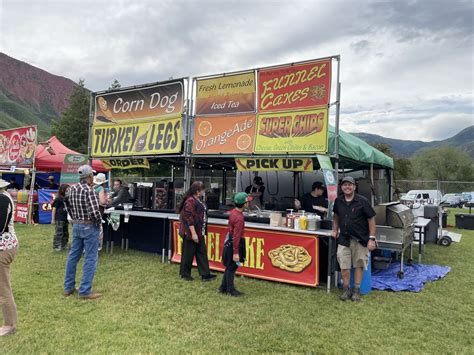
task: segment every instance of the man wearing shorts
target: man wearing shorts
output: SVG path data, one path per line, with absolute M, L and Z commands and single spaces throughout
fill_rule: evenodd
M 340 298 L 344 301 L 351 299 L 357 302 L 361 300 L 360 295 L 360 285 L 362 280 L 363 270 L 368 266 L 368 252 L 376 249 L 375 235 L 376 231 L 375 216 L 375 212 L 367 199 L 362 196 L 355 193 L 356 184 L 354 178 L 347 176 L 342 179 L 341 184 L 343 195 L 338 197 L 334 204 L 333 210 L 334 214 L 333 218 L 332 237 L 337 239 L 338 243 L 337 256 L 341 270 L 343 283 L 343 293 Z M 354 276 L 354 289 L 352 290 L 350 286 L 350 272 L 352 267 L 355 267 Z

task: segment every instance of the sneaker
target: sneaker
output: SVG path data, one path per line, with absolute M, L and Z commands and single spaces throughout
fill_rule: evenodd
M 5 336 L 13 334 L 16 332 L 16 328 L 13 326 L 9 326 L 5 325 L 1 327 L 0 328 L 0 337 L 3 336 Z
M 91 300 L 99 298 L 103 295 L 99 293 L 91 293 L 87 295 L 79 295 L 79 298 L 82 299 L 87 300 Z
M 239 297 L 244 295 L 244 293 L 239 291 L 235 289 L 232 291 L 227 293 L 231 296 L 235 297 Z
M 215 279 L 216 279 L 217 276 L 213 274 L 208 274 L 210 275 L 204 276 L 202 277 L 202 281 L 211 281 Z
M 219 286 L 218 292 L 222 294 L 226 294 L 227 293 L 227 289 L 220 287 Z
M 351 299 L 352 293 L 352 291 L 350 287 L 344 287 L 343 289 L 343 293 L 340 297 L 340 298 L 342 301 L 346 301 L 350 299 Z
M 181 276 L 181 279 L 185 281 L 193 281 L 194 279 L 193 277 L 189 276 Z
M 360 288 L 354 288 L 351 298 L 351 300 L 355 302 L 359 302 L 361 301 Z
M 53 252 L 54 251 L 58 252 L 62 250 L 62 248 L 60 247 L 56 247 L 58 248 L 53 248 Z

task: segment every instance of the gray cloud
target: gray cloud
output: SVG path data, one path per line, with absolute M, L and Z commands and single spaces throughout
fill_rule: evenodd
M 370 132 L 383 127 L 385 120 L 395 120 L 402 128 L 384 130 L 384 135 L 402 138 L 419 119 L 441 126 L 439 119 L 457 115 L 459 123 L 470 124 L 461 115 L 472 115 L 473 63 L 473 44 L 472 1 L 251 1 L 130 1 L 98 0 L 50 1 L 0 0 L 0 51 L 53 73 L 77 80 L 83 77 L 91 90 L 105 90 L 115 78 L 125 86 L 165 80 L 171 77 L 198 76 L 297 61 L 337 54 L 341 54 L 342 105 L 345 121 L 341 122 L 342 128 L 361 127 Z M 419 131 L 420 139 L 430 139 L 443 134 L 443 130 Z

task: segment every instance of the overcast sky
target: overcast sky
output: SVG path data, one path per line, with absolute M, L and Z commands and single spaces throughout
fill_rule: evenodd
M 94 91 L 107 89 L 115 78 L 124 86 L 153 82 L 175 77 L 204 75 L 317 58 L 337 54 L 341 54 L 341 128 L 350 132 L 360 131 L 401 139 L 433 140 L 444 139 L 473 124 L 474 49 L 472 0 L 378 1 L 245 1 L 215 1 L 203 0 L 189 1 L 41 0 L 0 0 L 0 51 L 50 72 L 76 81 L 83 77 L 88 88 Z

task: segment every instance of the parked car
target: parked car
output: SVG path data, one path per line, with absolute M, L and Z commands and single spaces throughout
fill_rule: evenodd
M 418 203 L 422 205 L 431 204 L 438 205 L 442 199 L 442 195 L 441 191 L 437 190 L 410 190 L 400 201 L 405 204 L 410 206 L 414 204 L 414 203 Z
M 441 205 L 449 207 L 457 207 L 462 208 L 464 204 L 464 202 L 461 195 L 459 194 L 445 194 L 442 199 L 440 203 Z
M 474 191 L 472 192 L 462 192 L 462 199 L 464 203 L 469 203 L 474 202 Z

